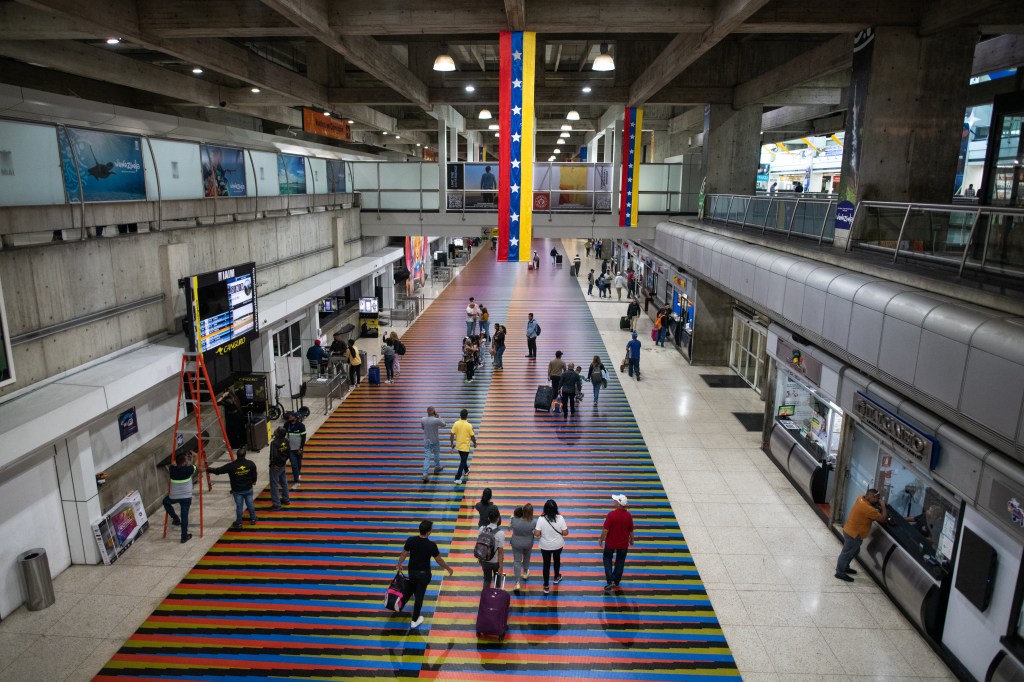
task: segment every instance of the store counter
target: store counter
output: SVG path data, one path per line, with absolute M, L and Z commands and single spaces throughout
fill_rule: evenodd
M 802 436 L 799 428 L 787 428 L 778 419 L 773 426 L 769 441 L 769 454 L 789 475 L 795 484 L 817 505 L 832 499 L 834 488 L 834 464 L 825 454 L 821 446 Z

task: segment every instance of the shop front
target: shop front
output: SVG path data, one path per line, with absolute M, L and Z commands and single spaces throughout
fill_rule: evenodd
M 768 331 L 766 323 L 756 315 L 737 307 L 733 312 L 732 329 L 730 340 L 729 367 L 763 398 L 767 380 L 767 339 Z
M 671 305 L 671 337 L 677 348 L 688 360 L 691 358 L 695 292 L 696 280 L 691 277 L 680 272 L 667 277 L 665 285 L 666 301 Z
M 838 387 L 843 364 L 779 326 L 770 325 L 767 336 L 767 351 L 774 367 L 769 369 L 774 384 L 767 393 L 766 408 L 767 452 L 826 519 L 830 517 L 835 494 L 836 480 L 835 473 L 843 429 L 844 410 L 838 406 Z

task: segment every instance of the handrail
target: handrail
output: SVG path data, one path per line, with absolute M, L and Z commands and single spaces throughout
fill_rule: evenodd
M 806 196 L 801 193 L 786 194 L 782 193 L 752 195 L 734 194 L 711 194 L 706 197 L 704 221 L 721 222 L 728 227 L 735 227 L 741 231 L 748 227 L 759 231 L 763 234 L 774 232 L 785 234 L 787 240 L 794 236 L 815 239 L 820 244 L 833 241 L 830 219 L 834 217 L 836 199 Z M 768 227 L 773 215 L 778 228 Z M 806 229 L 809 224 L 818 225 L 817 229 Z M 796 229 L 799 222 L 802 229 Z M 758 213 L 763 209 L 765 215 Z M 742 208 L 742 217 L 738 216 Z

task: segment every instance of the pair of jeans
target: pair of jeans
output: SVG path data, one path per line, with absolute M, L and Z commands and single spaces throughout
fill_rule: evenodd
M 296 450 L 289 450 L 289 458 L 291 466 L 293 481 L 293 483 L 299 483 L 301 476 L 301 472 L 302 454 Z
M 476 322 L 475 320 L 466 320 L 467 329 L 466 336 L 469 337 L 473 336 L 473 333 Z
M 458 451 L 460 459 L 460 463 L 455 476 L 456 481 L 468 475 L 469 467 L 468 460 L 470 452 L 466 451 Z
M 603 552 L 603 559 L 606 582 L 618 586 L 621 581 L 628 548 L 616 549 L 611 549 L 605 548 Z M 614 557 L 614 566 L 613 563 L 613 555 Z
M 429 585 L 432 575 L 430 571 L 410 570 L 408 576 L 412 590 L 411 594 L 414 598 L 414 606 L 412 614 L 412 620 L 418 619 L 420 615 L 426 591 Z M 406 603 L 407 601 L 409 595 L 406 595 Z
M 638 379 L 640 375 L 639 364 L 639 358 L 630 357 L 628 361 L 628 374 L 630 377 L 634 376 L 634 371 Z
M 192 501 L 191 496 L 187 498 L 171 499 L 169 496 L 164 498 L 163 505 L 167 514 L 172 520 L 180 522 L 181 526 L 181 538 L 184 539 L 188 537 L 188 524 L 189 512 Z M 180 514 L 176 516 L 172 504 L 178 504 L 180 507 Z
M 387 356 L 387 354 L 384 358 L 385 363 L 386 375 L 386 380 L 390 381 L 394 381 L 394 370 L 395 360 L 394 356 Z
M 505 348 L 504 344 L 496 347 L 494 359 L 494 369 L 502 369 L 503 367 L 502 359 Z
M 433 457 L 433 465 L 435 469 L 440 468 L 440 443 L 428 443 L 424 442 L 424 455 L 422 471 L 423 478 L 428 476 L 431 457 Z
M 859 553 L 862 543 L 862 539 L 853 537 L 843 532 L 844 544 L 837 560 L 836 571 L 836 575 L 845 575 L 849 568 L 852 561 Z
M 279 507 L 282 501 L 289 502 L 287 478 L 287 471 L 285 466 L 270 466 L 270 487 L 272 506 Z
M 512 547 L 514 562 L 514 576 L 516 584 L 520 582 L 522 574 L 529 571 L 529 567 L 532 551 L 532 546 L 524 548 L 517 548 L 514 544 Z
M 560 559 L 563 547 L 555 550 L 541 550 L 543 562 L 543 586 L 548 588 L 549 584 L 550 570 L 553 561 L 554 567 L 554 574 L 556 579 L 560 577 Z
M 576 393 L 571 393 L 567 394 L 563 393 L 563 408 L 564 418 L 567 419 L 570 414 L 576 414 Z
M 490 323 L 489 321 L 481 321 L 480 324 L 481 336 L 488 340 L 490 337 L 489 331 Z
M 536 358 L 537 354 L 537 348 L 536 337 L 527 337 L 528 352 L 529 358 Z
M 595 404 L 597 404 L 599 397 L 600 392 L 603 384 L 603 378 L 596 376 L 592 378 L 593 398 Z
M 656 344 L 664 347 L 667 334 L 667 326 L 663 325 L 658 331 L 657 339 Z
M 239 492 L 231 491 L 235 501 L 236 513 L 236 524 L 241 524 L 243 516 L 243 505 L 247 510 L 252 521 L 256 521 L 256 514 L 253 499 L 253 490 L 251 488 L 246 491 Z

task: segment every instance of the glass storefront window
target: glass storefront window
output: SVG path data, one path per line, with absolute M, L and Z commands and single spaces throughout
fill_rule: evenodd
M 776 385 L 775 408 L 775 421 L 789 432 L 805 450 L 820 459 L 826 459 L 834 463 L 838 453 L 842 424 L 843 414 L 841 409 L 812 387 L 780 367 Z
M 753 326 L 750 319 L 738 313 L 734 313 L 729 365 L 733 370 L 762 396 L 765 388 L 765 366 L 767 335 L 767 329 L 760 326 Z

